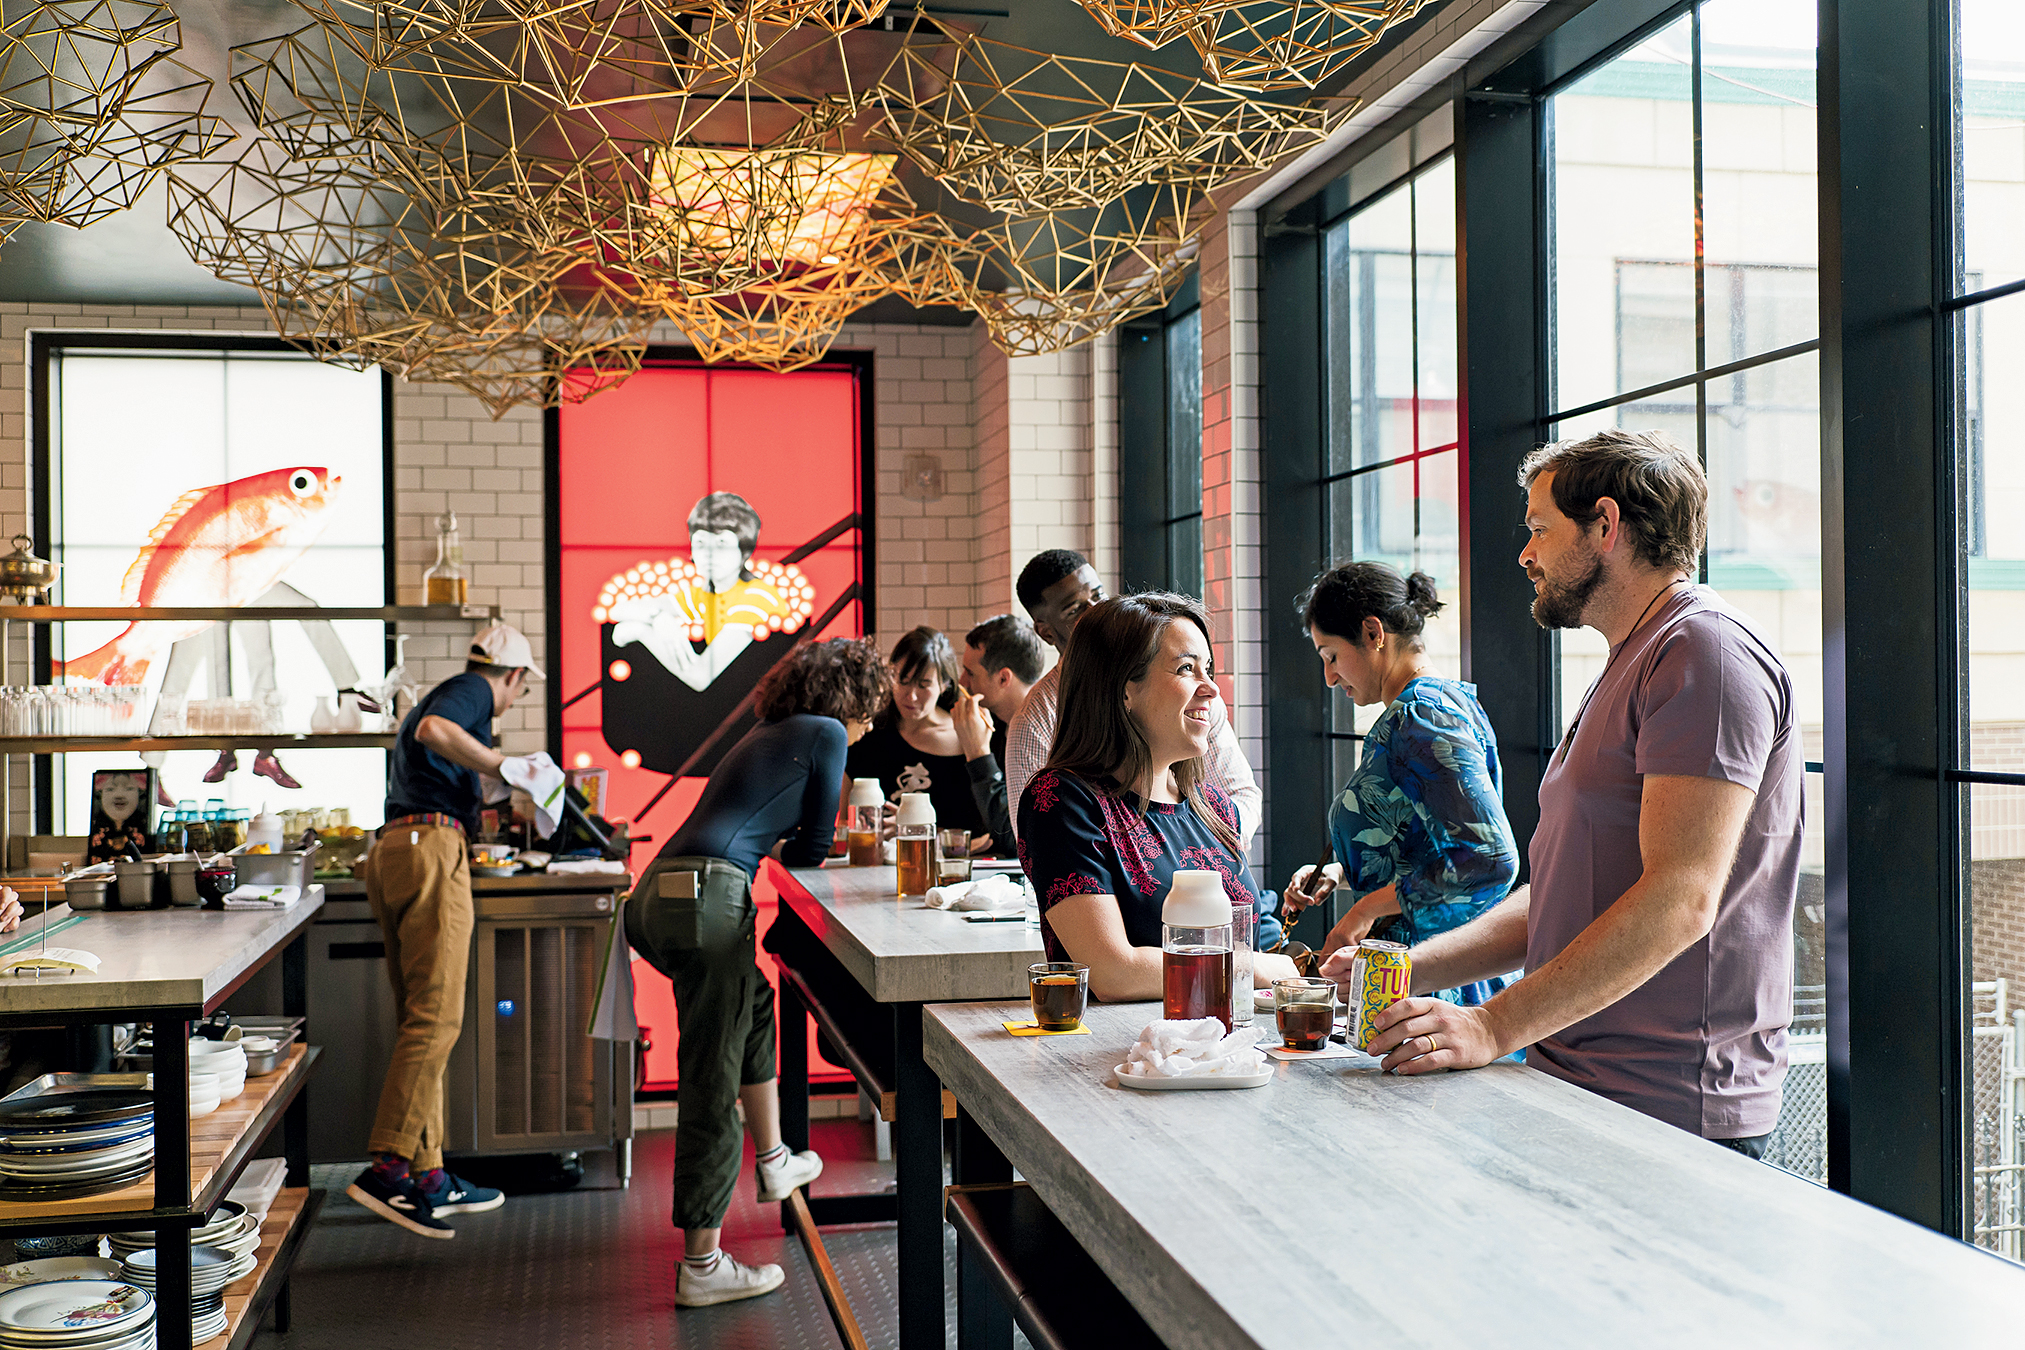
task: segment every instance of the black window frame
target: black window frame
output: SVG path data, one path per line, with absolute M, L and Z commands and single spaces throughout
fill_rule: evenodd
M 1117 337 L 1120 531 L 1119 576 L 1111 580 L 1121 592 L 1152 589 L 1201 594 L 1204 568 L 1201 559 L 1201 389 L 1196 387 L 1194 438 L 1176 437 L 1177 410 L 1187 403 L 1170 378 L 1176 329 L 1192 316 L 1200 318 L 1199 280 L 1192 273 L 1163 310 L 1122 324 Z M 1176 484 L 1193 469 L 1194 511 L 1173 510 Z M 1175 567 L 1175 552 L 1188 538 L 1193 523 L 1197 560 L 1192 573 Z M 1195 369 L 1200 373 L 1200 333 L 1197 327 Z

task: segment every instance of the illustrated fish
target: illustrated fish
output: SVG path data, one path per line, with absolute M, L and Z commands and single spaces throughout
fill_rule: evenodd
M 125 574 L 120 604 L 154 607 L 235 607 L 247 604 L 276 584 L 328 524 L 325 515 L 343 480 L 323 467 L 292 467 L 186 492 L 170 506 Z M 137 685 L 144 681 L 148 665 L 173 643 L 210 627 L 210 621 L 184 622 L 152 621 L 131 623 L 112 640 L 92 652 L 60 664 L 60 674 L 111 685 Z

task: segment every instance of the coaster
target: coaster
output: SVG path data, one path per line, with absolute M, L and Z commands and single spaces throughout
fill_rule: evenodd
M 1272 1059 L 1287 1061 L 1333 1059 L 1371 1059 L 1368 1055 L 1345 1044 L 1330 1040 L 1323 1048 L 1312 1051 L 1289 1050 L 1284 1044 L 1258 1047 Z
M 1008 1033 L 1016 1037 L 1090 1035 L 1092 1030 L 1086 1025 L 1080 1025 L 1075 1030 L 1061 1031 L 1044 1031 L 1032 1020 L 1020 1022 L 1008 1021 L 1001 1023 Z

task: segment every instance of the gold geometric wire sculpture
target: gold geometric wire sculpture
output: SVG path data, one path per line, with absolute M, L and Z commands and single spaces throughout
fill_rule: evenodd
M 1162 184 L 1208 191 L 1326 137 L 1352 109 L 1327 110 L 1237 93 L 1150 65 L 1057 55 L 940 28 L 932 45 L 908 44 L 882 75 L 876 91 L 888 118 L 881 131 L 928 175 L 961 199 L 1012 216 L 1103 205 L 1141 185 Z
M 1200 54 L 1207 79 L 1230 88 L 1265 90 L 1316 86 L 1375 44 L 1388 28 L 1415 16 L 1430 0 L 1077 0 L 1106 31 L 1156 49 L 1185 36 Z
M 0 22 L 0 240 L 29 220 L 83 227 L 131 205 L 166 165 L 199 157 L 224 139 L 216 120 L 201 115 L 212 82 L 172 57 L 181 46 L 178 20 L 168 6 L 143 0 L 28 0 L 7 5 Z

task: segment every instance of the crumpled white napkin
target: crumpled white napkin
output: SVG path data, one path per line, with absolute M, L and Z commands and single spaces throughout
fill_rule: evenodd
M 544 870 L 551 875 L 627 875 L 628 869 L 624 862 L 605 859 L 560 859 L 547 862 Z
M 952 885 L 931 887 L 925 896 L 928 908 L 962 911 L 992 910 L 1017 907 L 1024 901 L 1020 885 L 1003 875 L 994 875 Z
M 1226 1034 L 1222 1021 L 1214 1018 L 1186 1020 L 1157 1020 L 1147 1025 L 1129 1054 L 1123 1071 L 1138 1077 L 1241 1076 L 1259 1073 L 1265 1066 L 1265 1055 L 1254 1046 L 1262 1032 L 1255 1026 L 1240 1027 Z
M 526 755 L 505 757 L 501 764 L 501 775 L 507 783 L 528 793 L 533 801 L 537 816 L 537 829 L 544 839 L 554 834 L 560 823 L 566 778 L 544 750 Z

